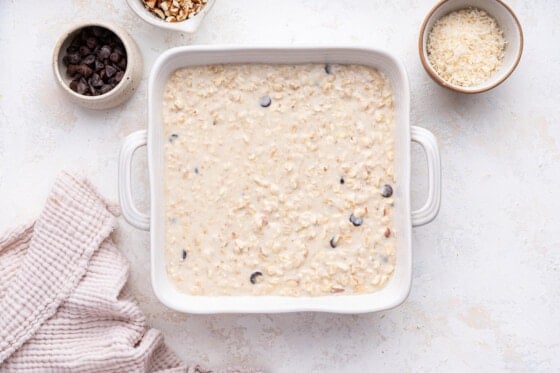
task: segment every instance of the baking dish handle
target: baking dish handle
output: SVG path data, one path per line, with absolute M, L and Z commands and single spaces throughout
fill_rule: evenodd
M 132 225 L 140 229 L 149 230 L 150 225 L 149 216 L 142 213 L 137 209 L 133 202 L 132 196 L 131 169 L 134 152 L 139 148 L 147 144 L 147 130 L 141 130 L 132 133 L 125 138 L 120 151 L 119 160 L 118 180 L 119 198 L 121 208 L 124 218 Z
M 440 209 L 441 197 L 441 161 L 436 138 L 431 132 L 423 128 L 415 126 L 411 126 L 411 139 L 423 147 L 426 155 L 428 166 L 428 196 L 424 205 L 411 213 L 412 226 L 416 227 L 421 226 L 430 222 L 436 217 Z

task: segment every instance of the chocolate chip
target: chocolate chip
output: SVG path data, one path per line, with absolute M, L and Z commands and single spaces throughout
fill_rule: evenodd
M 99 50 L 97 54 L 98 58 L 103 60 L 109 58 L 109 57 L 111 53 L 111 48 L 107 45 L 103 45 Z
M 96 57 L 92 54 L 91 54 L 87 56 L 81 61 L 83 64 L 92 65 L 93 65 L 96 59 Z
M 250 277 L 250 281 L 252 284 L 256 284 L 258 280 L 257 281 L 258 277 L 264 275 L 260 272 L 259 271 L 252 273 Z
M 84 45 L 81 45 L 79 49 L 79 53 L 81 56 L 85 56 L 90 54 L 91 52 L 90 48 Z
M 96 47 L 98 42 L 96 37 L 91 36 L 86 39 L 86 44 L 88 48 L 93 49 Z
M 100 27 L 91 27 L 91 31 L 94 36 L 99 38 L 100 37 L 104 35 L 103 31 L 106 30 Z
M 71 44 L 70 46 L 66 48 L 66 52 L 69 54 L 78 52 L 79 50 L 79 45 L 75 45 Z
M 69 64 L 79 64 L 81 59 L 80 54 L 77 52 L 72 52 L 74 53 L 70 53 L 67 55 Z
M 392 188 L 389 184 L 384 184 L 381 191 L 381 195 L 386 198 L 391 197 L 393 193 L 393 189 Z
M 199 168 L 197 167 L 195 167 L 194 170 L 195 173 L 198 174 L 199 174 Z
M 331 247 L 332 248 L 336 248 L 337 244 L 336 242 L 336 238 L 334 235 L 330 240 L 329 242 Z
M 326 74 L 331 74 L 332 72 L 332 65 L 328 64 L 326 64 L 324 68 Z
M 121 57 L 125 55 L 126 54 L 123 48 L 118 45 L 116 45 L 113 50 L 113 52 L 119 54 Z
M 100 93 L 103 94 L 107 93 L 108 92 L 114 88 L 112 85 L 108 84 L 104 84 L 99 90 Z
M 98 92 L 97 91 L 93 85 L 92 83 L 92 79 L 90 77 L 87 81 L 89 89 L 89 90 L 93 95 L 97 95 Z
M 87 83 L 82 77 L 78 83 L 77 82 L 76 91 L 77 93 L 82 94 L 86 93 L 88 87 Z
M 386 238 L 390 237 L 391 233 L 391 231 L 389 227 L 387 227 L 384 233 L 384 235 Z
M 270 96 L 266 95 L 266 96 L 261 97 L 259 101 L 260 106 L 265 108 L 270 106 L 271 104 L 271 100 Z
M 67 66 L 67 74 L 72 77 L 77 74 L 78 65 L 72 64 L 71 64 Z
M 127 65 L 127 61 L 125 57 L 123 57 L 118 63 L 119 68 L 123 69 L 124 70 L 125 70 Z
M 174 133 L 172 133 L 169 137 L 169 142 L 173 143 L 179 136 L 178 134 Z
M 100 74 L 94 73 L 91 78 L 92 85 L 96 88 L 100 88 L 103 84 L 103 82 L 99 75 Z
M 355 217 L 353 213 L 350 216 L 349 220 L 353 225 L 357 227 L 362 225 L 364 220 L 361 216 L 360 218 Z
M 109 78 L 113 76 L 117 71 L 113 66 L 109 65 L 105 67 L 106 75 Z
M 72 80 L 69 86 L 73 91 L 77 91 L 77 87 L 79 80 L 80 79 L 76 79 Z
M 341 185 L 342 183 L 342 186 L 345 182 L 345 179 L 341 177 L 339 181 Z
M 185 260 L 187 257 L 187 252 L 184 248 L 183 250 L 182 248 L 181 255 L 182 260 Z
M 109 58 L 112 62 L 116 63 L 120 61 L 121 55 L 117 54 L 119 53 L 114 52 L 110 54 Z
M 94 65 L 95 71 L 99 71 L 105 67 L 105 66 L 101 61 L 97 60 L 96 59 Z
M 124 76 L 124 71 L 118 71 L 115 76 L 115 79 L 117 83 L 121 81 Z
M 79 64 L 75 71 L 84 77 L 88 78 L 89 77 L 92 75 L 93 71 L 90 67 L 85 64 Z

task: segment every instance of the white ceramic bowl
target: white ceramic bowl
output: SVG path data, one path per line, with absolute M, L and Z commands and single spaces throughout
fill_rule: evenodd
M 144 7 L 142 0 L 127 0 L 129 7 L 141 18 L 146 22 L 158 27 L 170 30 L 187 33 L 194 33 L 199 27 L 202 21 L 214 4 L 215 0 L 208 0 L 205 6 L 195 15 L 191 18 L 180 22 L 168 22 L 153 14 Z
M 54 49 L 52 65 L 55 79 L 58 85 L 67 97 L 73 102 L 83 107 L 100 110 L 107 109 L 120 105 L 130 98 L 135 91 L 142 78 L 143 65 L 142 56 L 136 44 L 126 31 L 117 26 L 104 22 L 85 22 L 73 25 L 60 37 Z M 79 94 L 69 88 L 69 84 L 73 78 L 69 77 L 66 73 L 66 67 L 63 62 L 63 58 L 66 53 L 66 49 L 71 43 L 74 38 L 84 27 L 97 26 L 110 30 L 118 36 L 124 45 L 127 57 L 127 66 L 122 80 L 113 89 L 106 93 L 98 96 L 87 96 Z
M 461 93 L 478 93 L 487 91 L 499 85 L 509 77 L 518 65 L 523 51 L 523 34 L 521 24 L 510 7 L 500 0 L 444 0 L 436 4 L 428 14 L 425 19 L 421 27 L 418 45 L 421 62 L 427 72 L 433 80 L 442 86 Z M 441 78 L 430 63 L 427 52 L 427 42 L 428 36 L 435 22 L 444 16 L 452 12 L 471 7 L 484 10 L 495 19 L 503 31 L 506 44 L 504 59 L 501 68 L 486 81 L 476 86 L 466 87 L 459 86 L 448 82 Z
M 155 63 L 150 75 L 148 91 L 148 130 L 136 131 L 126 138 L 121 149 L 119 164 L 119 198 L 124 217 L 134 226 L 151 230 L 151 267 L 152 285 L 155 293 L 162 303 L 178 311 L 194 313 L 268 313 L 306 311 L 318 311 L 340 313 L 358 313 L 378 311 L 397 306 L 405 300 L 410 290 L 412 273 L 411 227 L 429 223 L 438 214 L 440 203 L 440 160 L 436 140 L 428 130 L 409 125 L 409 84 L 403 65 L 396 58 L 382 51 L 366 48 L 319 48 L 291 47 L 261 48 L 209 46 L 173 48 L 162 54 Z M 322 63 L 361 64 L 375 67 L 390 79 L 394 94 L 395 120 L 395 152 L 394 169 L 397 182 L 394 189 L 395 206 L 394 225 L 398 233 L 396 267 L 393 275 L 384 288 L 374 293 L 355 295 L 332 295 L 313 297 L 263 296 L 194 296 L 180 293 L 168 279 L 164 255 L 165 235 L 164 203 L 164 142 L 162 116 L 164 88 L 169 76 L 177 69 L 190 66 L 229 63 L 274 63 L 287 64 Z M 151 212 L 149 216 L 141 213 L 134 207 L 131 189 L 131 162 L 135 150 L 147 144 L 151 194 Z M 411 139 L 423 146 L 427 156 L 429 181 L 428 199 L 420 209 L 411 212 L 410 201 L 410 145 Z

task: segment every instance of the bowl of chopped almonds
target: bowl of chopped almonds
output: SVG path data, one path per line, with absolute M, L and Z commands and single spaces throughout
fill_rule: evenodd
M 206 14 L 211 10 L 215 0 L 127 0 L 128 5 L 137 15 L 145 21 L 155 26 L 171 30 L 188 33 L 193 33 L 197 30 Z

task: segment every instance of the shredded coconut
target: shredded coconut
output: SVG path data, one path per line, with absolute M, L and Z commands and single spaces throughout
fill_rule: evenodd
M 434 25 L 428 36 L 427 49 L 429 61 L 441 78 L 450 83 L 466 87 L 475 86 L 485 81 L 501 67 L 504 57 L 505 41 L 502 31 L 494 18 L 482 9 L 468 8 L 453 12 L 439 19 Z

